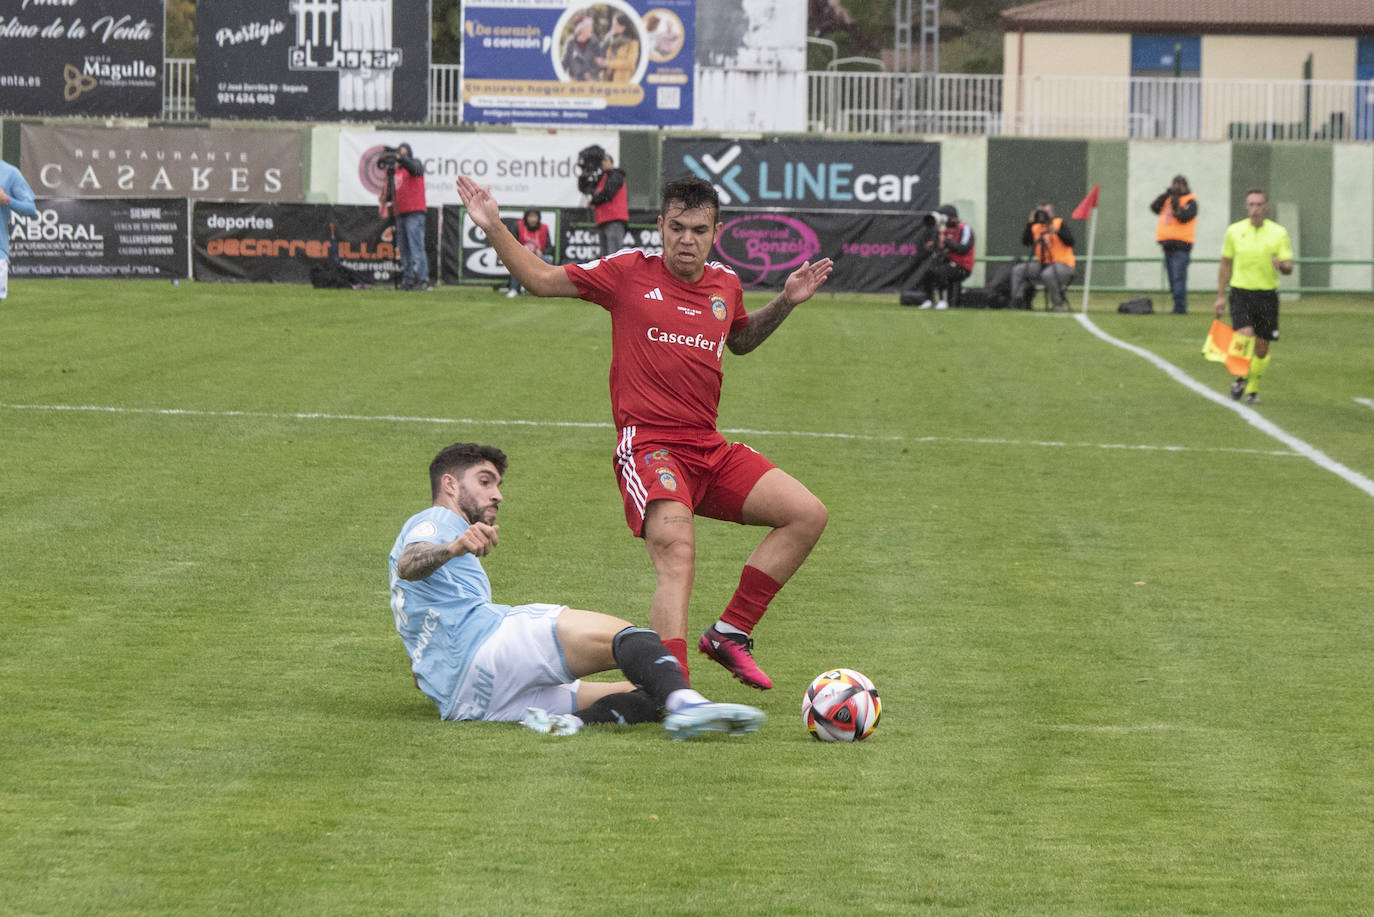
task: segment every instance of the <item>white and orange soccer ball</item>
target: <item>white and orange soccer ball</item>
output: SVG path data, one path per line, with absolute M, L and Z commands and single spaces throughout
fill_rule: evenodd
M 862 741 L 871 735 L 880 718 L 882 705 L 876 688 L 871 680 L 855 669 L 837 668 L 825 672 L 815 678 L 806 689 L 802 704 L 803 719 L 808 729 L 816 740 L 831 742 L 851 742 Z

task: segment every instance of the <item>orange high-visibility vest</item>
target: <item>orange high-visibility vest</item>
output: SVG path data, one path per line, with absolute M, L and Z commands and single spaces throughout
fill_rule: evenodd
M 1181 241 L 1191 244 L 1195 241 L 1197 218 L 1186 222 L 1178 222 L 1173 215 L 1173 209 L 1170 202 L 1167 198 L 1158 215 L 1156 238 L 1158 242 L 1171 241 Z M 1180 209 L 1196 199 L 1195 195 L 1189 193 L 1181 196 L 1179 202 Z
M 1062 218 L 1056 217 L 1048 228 L 1043 224 L 1034 224 L 1032 228 L 1034 240 L 1034 250 L 1040 263 L 1061 262 L 1071 267 L 1077 266 L 1074 251 L 1059 238 L 1058 232 L 1063 222 Z M 1042 245 L 1042 237 L 1047 237 Z

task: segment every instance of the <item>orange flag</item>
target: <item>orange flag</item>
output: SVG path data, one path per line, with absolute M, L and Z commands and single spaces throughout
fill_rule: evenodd
M 1202 347 L 1202 352 L 1205 358 L 1211 361 L 1224 363 L 1231 374 L 1239 377 L 1247 376 L 1249 372 L 1250 360 L 1253 354 L 1254 338 L 1234 334 L 1233 329 L 1219 319 L 1214 319 Z

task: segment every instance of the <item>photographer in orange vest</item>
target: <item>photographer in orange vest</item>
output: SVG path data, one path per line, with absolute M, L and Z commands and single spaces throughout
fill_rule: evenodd
M 1165 268 L 1173 303 L 1173 314 L 1187 315 L 1187 273 L 1196 232 L 1197 198 L 1190 190 L 1186 178 L 1181 174 L 1174 177 L 1169 188 L 1155 199 L 1149 208 L 1158 215 L 1156 237 L 1163 251 Z
M 1044 284 L 1055 312 L 1067 310 L 1066 288 L 1075 273 L 1076 261 L 1073 248 L 1075 241 L 1071 231 L 1061 219 L 1054 216 L 1053 205 L 1042 201 L 1031 213 L 1022 236 L 1022 244 L 1032 248 L 1035 255 L 1034 261 L 1017 263 L 1013 269 L 1011 307 L 1021 309 L 1028 308 L 1028 299 L 1034 295 L 1036 281 Z

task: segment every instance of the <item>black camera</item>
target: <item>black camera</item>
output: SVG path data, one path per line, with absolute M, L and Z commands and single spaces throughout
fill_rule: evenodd
M 401 159 L 399 147 L 384 146 L 381 154 L 379 154 L 377 161 L 377 169 L 384 171 L 394 171 L 397 167 Z
M 1052 222 L 1052 218 L 1049 212 L 1043 209 L 1037 209 L 1033 212 L 1032 221 L 1034 223 L 1047 223 Z
M 579 152 L 577 161 L 578 173 L 577 184 L 579 192 L 585 194 L 592 194 L 603 173 L 603 162 L 607 154 L 603 148 L 598 145 L 590 145 Z

